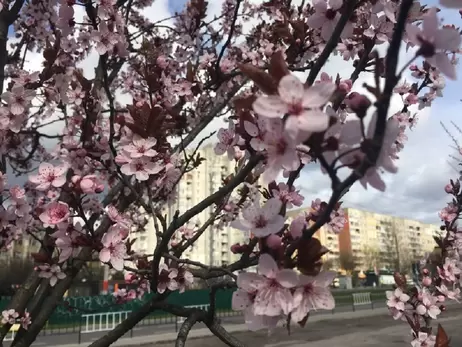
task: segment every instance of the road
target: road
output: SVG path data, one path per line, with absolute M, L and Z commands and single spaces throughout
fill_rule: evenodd
M 232 334 L 247 346 L 262 347 L 324 347 L 328 346 L 337 347 L 342 346 L 353 347 L 410 347 L 411 336 L 410 329 L 406 322 L 393 320 L 388 314 L 374 317 L 365 317 L 346 320 L 319 321 L 312 323 L 308 322 L 305 328 L 293 327 L 290 336 L 285 329 L 278 329 L 270 336 L 265 332 L 242 332 Z M 451 338 L 451 347 L 462 347 L 461 323 L 462 319 L 462 307 L 453 307 L 445 314 L 445 318 L 439 320 Z M 227 346 L 215 337 L 203 337 L 199 339 L 189 339 L 187 345 L 189 347 L 222 347 Z M 148 345 L 142 347 L 173 347 L 173 342 L 166 343 L 156 343 Z
M 66 334 L 48 334 L 39 336 L 36 341 L 31 345 L 34 347 L 59 346 L 75 343 L 78 343 L 79 337 L 78 333 L 68 333 Z M 133 336 L 146 336 L 153 335 L 157 333 L 164 333 L 175 332 L 175 324 L 163 324 L 161 325 L 154 325 L 138 326 L 133 329 Z M 87 346 L 91 342 L 106 334 L 108 332 L 97 332 L 99 333 L 81 334 L 81 342 L 82 346 Z M 324 315 L 329 316 L 336 313 L 343 312 L 348 312 L 352 311 L 351 305 L 338 306 L 333 313 L 330 311 L 319 311 L 314 313 L 314 315 Z M 224 324 L 241 324 L 244 322 L 242 316 L 235 316 L 233 317 L 223 317 L 221 319 Z M 386 303 L 382 302 L 375 302 L 373 307 L 384 307 Z M 368 305 L 366 306 L 357 308 L 357 310 L 369 310 L 372 308 Z M 205 328 L 205 324 L 196 324 L 194 329 L 198 329 Z M 3 346 L 8 347 L 10 343 L 6 340 Z M 131 332 L 128 332 L 125 337 L 131 337 Z M 171 342 L 168 346 L 172 346 Z

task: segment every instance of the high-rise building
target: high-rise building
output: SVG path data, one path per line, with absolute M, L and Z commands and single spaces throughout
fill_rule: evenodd
M 227 155 L 219 156 L 215 154 L 213 145 L 208 145 L 201 148 L 198 152 L 204 160 L 199 167 L 185 174 L 178 184 L 178 197 L 174 203 L 162 212 L 167 215 L 167 224 L 169 224 L 176 210 L 182 214 L 215 192 L 223 186 L 223 179 L 235 171 L 235 162 L 228 159 Z M 189 259 L 213 266 L 219 266 L 226 265 L 238 260 L 240 256 L 233 254 L 230 250 L 231 244 L 244 242 L 250 236 L 241 231 L 228 227 L 221 229 L 211 225 L 191 247 L 184 252 L 183 257 Z M 156 239 L 153 221 L 150 220 L 144 232 L 137 233 L 137 240 L 134 246 L 134 250 L 152 252 L 156 244 Z M 190 220 L 187 227 L 198 229 L 206 222 L 213 213 L 215 208 L 214 204 Z
M 339 235 L 339 249 L 341 257 L 351 256 L 354 260 L 357 270 L 368 270 L 374 268 L 387 268 L 393 270 L 406 270 L 412 263 L 421 259 L 427 252 L 431 252 L 436 244 L 432 237 L 439 234 L 439 226 L 402 218 L 349 208 L 344 208 L 347 221 L 343 230 Z

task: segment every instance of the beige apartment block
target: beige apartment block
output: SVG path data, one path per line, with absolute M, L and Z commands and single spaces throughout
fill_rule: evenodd
M 201 148 L 198 152 L 205 160 L 198 168 L 184 175 L 178 185 L 177 198 L 174 204 L 165 207 L 163 213 L 167 215 L 167 222 L 169 224 L 176 210 L 178 210 L 183 213 L 215 192 L 222 186 L 222 180 L 235 171 L 235 162 L 228 159 L 227 155 L 219 156 L 215 154 L 213 145 L 208 145 Z M 243 232 L 229 227 L 222 229 L 213 226 L 208 228 L 202 236 L 183 254 L 183 258 L 187 258 L 193 260 L 209 265 L 218 266 L 229 264 L 239 259 L 239 255 L 231 254 L 230 247 L 235 243 L 243 243 L 250 237 Z M 137 233 L 136 237 L 138 238 L 134 246 L 135 250 L 152 252 L 156 244 L 156 239 L 153 221 L 150 220 L 144 232 Z M 193 218 L 188 226 L 196 229 L 202 226 L 214 211 L 214 204 L 212 206 Z
M 345 208 L 345 214 L 348 221 L 339 236 L 339 248 L 340 254 L 350 254 L 354 257 L 357 270 L 369 270 L 375 267 L 403 271 L 409 269 L 412 263 L 419 260 L 428 252 L 432 251 L 435 245 L 433 236 L 439 234 L 439 225 L 428 224 L 417 221 L 386 215 L 350 208 Z

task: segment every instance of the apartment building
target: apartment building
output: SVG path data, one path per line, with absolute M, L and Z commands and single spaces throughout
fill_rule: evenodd
M 338 235 L 328 231 L 326 228 L 322 227 L 312 236 L 316 238 L 320 241 L 322 245 L 329 249 L 330 252 L 324 256 L 324 262 L 330 262 L 332 266 L 332 269 L 337 269 L 340 267 L 339 260 L 339 239 Z M 287 212 L 287 223 L 290 223 L 293 219 L 302 214 L 309 212 L 310 208 L 306 207 L 307 208 L 302 208 L 291 210 Z
M 355 260 L 357 270 L 368 270 L 374 268 L 388 268 L 394 270 L 405 270 L 414 262 L 419 260 L 428 252 L 432 251 L 435 245 L 433 236 L 439 234 L 439 226 L 402 218 L 349 208 L 344 208 L 347 221 L 343 231 L 339 235 L 339 248 L 340 254 L 351 254 Z
M 229 160 L 226 155 L 218 156 L 214 153 L 213 145 L 208 145 L 201 148 L 198 152 L 205 160 L 198 168 L 184 175 L 178 185 L 178 196 L 174 204 L 165 208 L 163 213 L 167 215 L 167 220 L 168 224 L 177 209 L 182 213 L 187 210 L 218 190 L 222 185 L 222 180 L 230 174 L 234 172 L 235 166 L 235 162 Z M 183 258 L 188 258 L 208 265 L 217 266 L 226 265 L 238 260 L 240 256 L 231 253 L 230 248 L 232 244 L 239 242 L 241 243 L 250 237 L 243 232 L 229 227 L 222 229 L 213 226 L 208 228 L 200 238 L 183 254 Z M 136 237 L 138 238 L 134 246 L 135 250 L 143 251 L 148 250 L 153 250 L 156 244 L 155 231 L 153 221 L 150 220 L 144 232 L 137 233 Z M 197 229 L 203 225 L 214 211 L 214 204 L 192 219 L 188 227 Z

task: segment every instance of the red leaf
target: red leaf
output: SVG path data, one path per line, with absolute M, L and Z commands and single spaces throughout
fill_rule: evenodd
M 243 74 L 249 78 L 265 93 L 270 95 L 273 94 L 277 94 L 277 86 L 275 81 L 269 74 L 262 70 L 252 65 L 248 64 L 238 64 L 238 68 L 242 71 Z
M 447 335 L 441 324 L 438 324 L 438 331 L 436 336 L 436 340 L 435 347 L 449 347 L 449 344 L 450 340 Z

